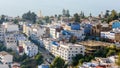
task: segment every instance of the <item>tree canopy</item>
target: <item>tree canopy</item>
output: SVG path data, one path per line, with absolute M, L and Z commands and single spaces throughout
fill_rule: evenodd
M 35 60 L 37 61 L 37 65 L 41 65 L 43 62 L 43 57 L 40 53 L 35 56 Z
M 118 19 L 118 15 L 116 11 L 114 10 L 112 10 L 111 13 L 110 18 L 111 16 L 112 20 L 114 20 Z
M 53 62 L 50 66 L 50 68 L 64 68 L 65 66 L 65 61 L 61 58 L 60 57 L 56 57 Z
M 118 55 L 118 58 L 116 62 L 117 65 L 120 66 L 120 52 Z
M 114 20 L 118 20 L 119 16 L 119 13 L 116 12 L 118 11 L 112 10 L 110 14 L 109 12 L 111 11 L 107 10 L 106 9 L 105 17 L 104 21 L 105 19 L 107 23 L 108 23 Z
M 74 17 L 74 21 L 76 22 L 80 22 L 80 17 L 77 12 L 76 14 L 75 12 Z
M 34 23 L 36 23 L 36 17 L 37 15 L 33 12 L 29 11 L 29 12 L 23 14 L 22 17 L 24 20 L 28 20 Z
M 64 10 L 62 12 L 63 16 L 70 17 L 70 15 L 69 10 L 62 9 Z

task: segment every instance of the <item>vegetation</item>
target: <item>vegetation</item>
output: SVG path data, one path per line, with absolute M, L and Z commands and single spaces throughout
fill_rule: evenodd
M 81 19 L 85 18 L 84 12 L 81 11 L 80 16 Z
M 45 20 L 46 23 L 51 23 L 50 17 L 48 16 L 46 16 L 42 19 Z
M 62 9 L 64 10 L 62 12 L 63 16 L 67 17 L 71 17 L 70 16 L 69 10 Z
M 119 16 L 119 12 L 118 14 L 115 10 L 113 10 L 111 12 L 111 14 L 109 13 L 110 11 L 108 10 L 106 10 L 105 16 L 104 20 L 108 23 L 114 20 L 118 20 Z
M 41 65 L 43 63 L 43 58 L 42 55 L 39 53 L 34 58 L 29 58 L 29 57 L 27 57 L 24 55 L 22 57 L 23 60 L 21 60 L 22 62 L 21 62 L 22 64 L 21 64 L 21 68 L 35 68 L 37 65 Z M 26 58 L 25 57 L 26 57 Z
M 43 57 L 39 52 L 35 57 L 35 59 L 37 63 L 37 65 L 41 65 L 43 62 Z
M 96 51 L 94 54 L 90 55 L 86 55 L 84 56 L 80 54 L 78 54 L 74 57 L 72 58 L 73 62 L 72 60 L 72 66 L 76 66 L 82 64 L 84 62 L 88 62 L 95 58 L 96 57 L 106 57 L 118 54 L 120 51 L 120 50 L 117 50 L 115 46 L 116 45 L 110 45 L 110 46 L 102 48 L 101 49 Z M 119 63 L 118 62 L 118 64 L 119 64 Z
M 36 68 L 37 65 L 35 60 L 31 58 L 29 58 L 25 59 L 23 62 L 22 60 L 21 68 Z
M 13 23 L 18 24 L 19 23 L 17 19 L 15 19 L 14 18 Z
M 120 52 L 118 55 L 118 59 L 116 63 L 119 67 L 120 65 Z
M 80 22 L 80 17 L 77 12 L 75 15 L 74 13 L 74 21 L 76 22 Z
M 22 18 L 25 20 L 32 21 L 30 22 L 36 23 L 36 17 L 37 15 L 33 12 L 29 11 L 29 12 L 23 14 Z
M 111 11 L 107 10 L 106 9 L 105 18 L 108 18 L 109 16 L 109 12 Z
M 102 48 L 96 51 L 94 54 L 95 57 L 106 57 L 107 52 L 108 54 L 109 49 L 105 47 L 103 48 Z
M 7 18 L 6 20 L 5 15 L 1 15 L 0 24 L 1 24 L 6 21 L 7 21 Z
M 94 57 L 92 55 L 86 56 L 81 55 L 83 54 L 77 54 L 76 56 L 72 58 L 73 62 L 72 60 L 72 66 L 77 66 L 78 64 L 82 64 L 83 62 L 87 62 L 91 61 Z
M 6 51 L 7 50 L 5 46 L 1 44 L 0 45 L 0 51 Z
M 65 68 L 66 67 L 65 62 L 62 58 L 58 57 L 56 57 L 53 62 L 50 66 L 50 68 Z

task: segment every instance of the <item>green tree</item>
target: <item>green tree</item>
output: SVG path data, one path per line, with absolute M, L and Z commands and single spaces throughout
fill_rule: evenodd
M 35 60 L 31 58 L 29 58 L 25 59 L 23 62 L 22 60 L 21 67 L 22 68 L 22 67 L 25 68 L 36 68 L 37 64 L 36 65 L 36 60 Z
M 28 20 L 34 23 L 36 23 L 36 17 L 37 15 L 33 12 L 29 11 L 29 12 L 23 14 L 22 17 L 24 20 Z
M 120 52 L 118 55 L 118 60 L 116 62 L 117 65 L 120 66 Z
M 106 57 L 107 54 L 109 50 L 107 47 L 103 47 L 105 48 L 102 48 L 98 50 L 94 53 L 94 56 L 99 57 Z
M 83 58 L 79 60 L 79 64 L 81 65 L 84 61 L 84 58 Z
M 76 56 L 72 58 L 72 66 L 77 66 L 79 63 L 80 65 L 84 62 L 88 62 L 90 61 L 95 57 L 91 55 L 87 55 L 83 56 L 82 54 L 77 54 Z
M 16 24 L 18 24 L 18 20 L 16 18 L 13 22 Z
M 110 16 L 106 18 L 106 22 L 109 24 L 110 21 L 111 23 L 112 19 Z
M 76 22 L 80 22 L 80 17 L 77 12 L 75 15 L 74 13 L 74 21 Z
M 70 17 L 70 15 L 69 10 L 66 10 L 66 17 Z
M 108 54 L 107 52 L 107 57 L 113 55 L 115 55 L 116 51 L 114 50 L 109 50 Z
M 60 57 L 56 57 L 53 62 L 50 66 L 50 68 L 64 68 L 65 66 L 65 61 L 61 58 Z
M 89 17 L 92 17 L 92 14 L 90 13 Z
M 111 11 L 107 10 L 106 9 L 105 18 L 108 18 L 109 16 L 109 12 Z
M 58 20 L 61 20 L 62 15 L 58 15 Z
M 54 17 L 57 18 L 58 17 L 56 13 Z
M 118 15 L 116 11 L 114 10 L 112 10 L 111 13 L 110 17 L 113 21 L 114 20 L 118 19 Z
M 44 19 L 46 23 L 50 23 L 51 21 L 50 22 L 50 17 L 49 16 L 45 16 Z
M 85 18 L 84 12 L 81 11 L 80 16 L 81 19 Z
M 77 54 L 76 56 L 72 58 L 72 66 L 74 66 L 78 65 L 80 59 L 84 58 L 85 57 L 81 54 Z
M 1 15 L 0 24 L 1 24 L 6 21 L 5 19 L 5 15 Z
M 43 62 L 43 57 L 40 53 L 35 56 L 35 60 L 37 61 L 37 65 L 41 65 Z

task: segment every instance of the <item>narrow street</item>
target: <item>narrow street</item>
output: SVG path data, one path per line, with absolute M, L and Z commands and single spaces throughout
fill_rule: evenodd
M 50 64 L 51 61 L 53 61 L 54 57 L 51 56 L 48 51 L 40 47 L 39 46 L 39 51 L 42 55 L 43 56 L 44 64 Z

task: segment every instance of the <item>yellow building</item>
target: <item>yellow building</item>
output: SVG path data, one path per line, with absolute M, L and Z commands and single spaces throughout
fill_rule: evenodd
M 28 26 L 24 24 L 23 27 L 23 33 L 27 35 L 28 36 L 29 36 L 31 28 Z

